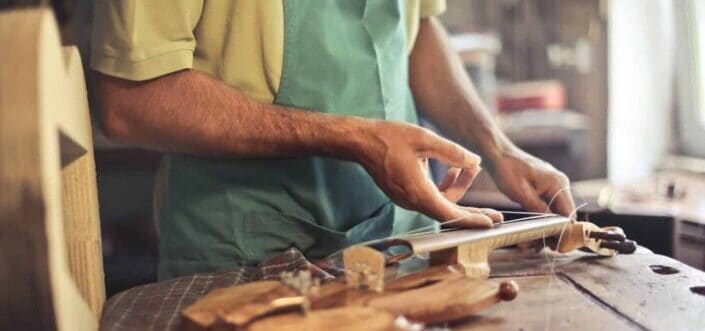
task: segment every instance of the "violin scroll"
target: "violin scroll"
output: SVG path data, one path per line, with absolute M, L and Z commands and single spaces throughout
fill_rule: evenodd
M 618 227 L 612 226 L 600 228 L 593 223 L 585 222 L 575 222 L 569 225 L 560 241 L 557 251 L 563 253 L 577 249 L 584 248 L 597 254 L 603 256 L 613 256 L 617 254 L 631 254 L 635 252 L 638 244 L 632 240 L 628 240 L 622 229 Z

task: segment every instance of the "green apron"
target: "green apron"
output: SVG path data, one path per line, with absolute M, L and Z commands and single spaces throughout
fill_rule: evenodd
M 200 272 L 207 272 L 234 266 L 251 265 L 294 246 L 311 259 L 320 258 L 350 244 L 390 235 L 393 230 L 404 231 L 417 226 L 430 224 L 430 220 L 395 206 L 359 164 L 328 158 L 314 157 L 267 160 L 208 159 L 181 155 L 167 155 L 164 161 L 164 178 L 159 216 L 160 230 L 160 260 L 159 275 L 161 279 Z M 408 85 L 404 0 L 284 0 L 285 39 L 282 77 L 275 103 L 319 112 L 417 123 L 417 117 Z

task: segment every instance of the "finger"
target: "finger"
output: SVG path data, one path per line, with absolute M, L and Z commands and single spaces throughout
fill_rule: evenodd
M 453 221 L 449 225 L 454 227 L 471 228 L 487 228 L 492 226 L 493 220 L 490 216 L 483 214 L 482 211 L 478 212 L 473 212 L 455 204 L 446 199 L 442 194 L 431 185 L 432 192 L 427 190 L 429 189 L 426 185 L 422 185 L 424 192 L 421 196 L 426 197 L 419 200 L 420 207 L 417 210 L 433 218 L 442 222 Z
M 463 207 L 460 207 L 469 212 L 470 212 L 482 214 L 488 216 L 493 222 L 494 223 L 499 223 L 503 222 L 504 219 L 503 214 L 493 209 L 487 208 L 464 207 Z
M 470 152 L 461 146 L 432 133 L 427 133 L 421 141 L 419 152 L 420 152 L 422 157 L 430 157 L 440 161 L 452 167 L 463 168 L 472 168 L 479 165 L 481 162 L 481 158 L 477 155 Z
M 551 207 L 552 211 L 559 214 L 567 217 L 571 216 L 570 214 L 575 210 L 575 206 L 573 198 L 570 189 L 556 189 L 548 192 L 548 196 L 545 197 L 552 200 Z
M 466 209 L 467 207 L 462 207 L 450 201 L 439 191 L 432 184 L 428 185 L 424 184 L 418 186 L 420 189 L 417 210 L 439 221 L 444 222 L 453 221 L 452 223 L 464 224 L 466 227 L 471 225 L 481 227 L 487 224 L 492 225 L 492 219 L 489 215 L 484 215 L 481 210 Z M 474 215 L 480 215 L 480 218 Z
M 463 215 L 455 210 L 455 205 L 449 201 L 443 196 L 429 177 L 423 174 L 423 167 L 420 163 L 415 166 L 408 166 L 394 176 L 387 185 L 395 188 L 389 193 L 396 193 L 389 197 L 399 205 L 404 208 L 420 212 L 439 221 L 447 221 Z
M 456 181 L 452 183 L 444 190 L 442 190 L 443 195 L 449 200 L 454 203 L 460 200 L 466 193 L 474 181 L 474 180 L 481 170 L 482 169 L 478 166 L 473 168 L 467 169 L 463 169 L 459 176 L 457 177 Z
M 530 186 L 527 182 L 523 182 L 521 185 L 522 192 L 519 194 L 518 201 L 527 211 L 545 213 L 551 212 L 548 206 L 540 197 L 537 193 L 532 186 Z
M 486 216 L 490 217 L 494 224 L 495 223 L 500 223 L 504 221 L 504 217 L 502 213 L 493 209 L 487 208 L 483 208 L 482 210 L 483 214 L 488 215 Z
M 439 188 L 438 186 L 439 191 L 445 191 L 455 182 L 462 171 L 460 168 L 452 167 L 447 170 L 445 177 L 439 186 Z
M 465 211 L 465 216 L 461 219 L 453 223 L 453 227 L 468 228 L 488 228 L 492 227 L 493 223 L 494 223 L 492 219 L 487 215 L 481 213 L 477 213 Z
M 455 205 L 446 199 L 430 180 L 426 177 L 422 177 L 411 180 L 415 184 L 406 189 L 407 194 L 415 198 L 407 201 L 411 204 L 406 208 L 418 211 L 441 222 L 450 220 L 463 216 L 455 210 Z
M 429 178 L 421 176 L 420 172 L 411 171 L 402 176 L 407 178 L 406 182 L 415 182 L 417 185 L 411 185 L 406 191 L 412 199 L 404 199 L 409 203 L 408 208 L 422 213 L 442 222 L 459 219 L 464 220 L 460 223 L 468 226 L 483 227 L 491 226 L 492 220 L 486 215 L 470 213 L 464 210 L 459 206 L 445 198 Z

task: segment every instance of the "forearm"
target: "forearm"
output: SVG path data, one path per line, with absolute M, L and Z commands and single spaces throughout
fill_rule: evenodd
M 434 18 L 422 19 L 416 43 L 410 57 L 409 73 L 410 77 L 410 84 L 415 100 L 420 107 L 424 116 L 433 122 L 454 139 L 462 144 L 475 147 L 489 165 L 505 151 L 515 147 L 499 128 L 468 77 L 458 56 L 450 47 L 445 30 Z
M 275 158 L 320 155 L 350 159 L 362 138 L 367 125 L 366 121 L 351 117 L 337 116 L 257 102 L 238 91 L 211 77 L 193 70 L 186 70 L 145 82 L 135 82 L 99 75 L 98 82 L 103 126 L 108 135 L 119 141 L 161 151 L 214 156 L 241 158 Z

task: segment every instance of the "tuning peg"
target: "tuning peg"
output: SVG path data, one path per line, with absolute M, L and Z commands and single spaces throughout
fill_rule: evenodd
M 615 250 L 621 254 L 631 254 L 635 252 L 637 248 L 636 242 L 631 240 L 625 240 L 621 242 L 617 241 L 604 241 L 600 243 L 600 248 L 612 249 Z
M 626 239 L 625 235 L 621 233 L 608 231 L 594 231 L 590 232 L 589 237 L 595 239 L 611 241 L 624 242 Z
M 620 244 L 620 248 L 618 250 L 619 253 L 624 254 L 631 254 L 635 252 L 637 248 L 638 245 L 637 245 L 636 241 L 630 240 L 626 240 Z

